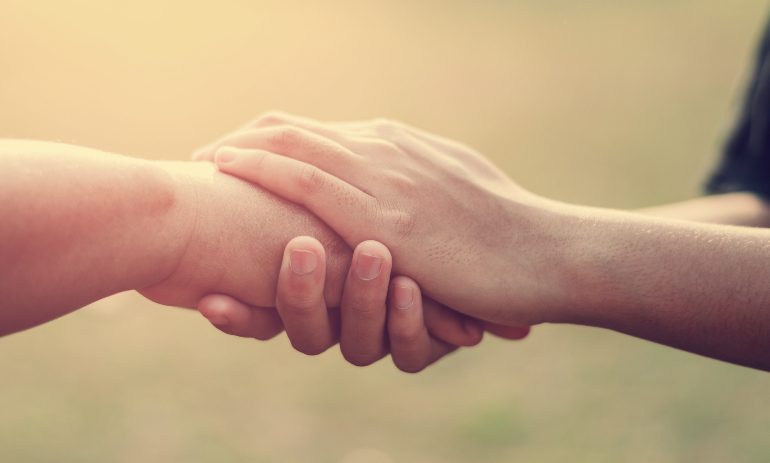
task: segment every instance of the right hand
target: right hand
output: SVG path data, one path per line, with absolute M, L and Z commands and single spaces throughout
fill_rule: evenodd
M 203 298 L 198 305 L 199 311 L 221 331 L 237 336 L 269 339 L 285 329 L 294 349 L 309 355 L 319 354 L 338 342 L 344 358 L 356 366 L 370 365 L 390 353 L 396 366 L 404 372 L 417 372 L 461 346 L 472 346 L 481 341 L 483 332 L 479 321 L 456 312 L 422 295 L 417 284 L 408 277 L 400 276 L 391 279 L 392 258 L 387 248 L 375 241 L 362 242 L 355 250 L 339 308 L 327 307 L 323 296 L 326 262 L 323 246 L 312 237 L 298 237 L 289 242 L 285 250 L 278 281 L 276 309 L 252 307 L 228 296 L 210 295 Z M 510 339 L 521 339 L 527 335 L 529 328 L 493 327 L 486 327 Z

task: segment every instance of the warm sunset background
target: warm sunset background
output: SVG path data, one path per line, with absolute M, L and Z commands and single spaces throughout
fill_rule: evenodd
M 149 159 L 186 159 L 191 151 L 265 110 L 275 108 L 324 120 L 390 117 L 475 146 L 521 184 L 539 194 L 566 201 L 618 208 L 633 208 L 695 197 L 718 152 L 769 8 L 766 0 L 504 0 L 196 1 L 0 0 L 0 136 L 63 141 Z M 527 341 L 515 343 L 488 338 L 479 347 L 459 352 L 418 375 L 401 374 L 387 360 L 363 370 L 345 364 L 336 348 L 314 359 L 292 351 L 284 335 L 266 343 L 223 336 L 195 312 L 158 306 L 126 292 L 39 328 L 0 339 L 0 462 L 132 462 L 451 463 L 478 462 L 766 462 L 770 457 L 770 378 L 768 374 L 717 362 L 602 330 L 567 326 L 538 326 Z

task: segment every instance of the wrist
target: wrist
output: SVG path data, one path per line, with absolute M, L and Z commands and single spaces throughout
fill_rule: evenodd
M 178 272 L 183 263 L 189 260 L 195 252 L 195 245 L 201 214 L 206 215 L 200 210 L 206 207 L 206 199 L 211 197 L 211 190 L 216 170 L 212 164 L 171 161 L 153 161 L 154 167 L 162 173 L 162 194 L 170 198 L 168 207 L 160 220 L 155 222 L 155 229 L 149 234 L 152 241 L 149 245 L 160 259 L 161 264 L 156 266 L 152 280 L 147 286 L 151 286 L 169 279 L 173 275 Z
M 679 271 L 671 271 L 683 263 L 674 256 L 682 250 L 676 242 L 685 237 L 681 245 L 686 244 L 691 225 L 684 222 L 674 221 L 680 227 L 673 227 L 668 220 L 645 217 L 635 213 L 573 205 L 565 215 L 562 228 L 564 247 L 558 252 L 564 257 L 561 263 L 564 301 L 553 322 L 601 327 L 616 330 L 623 326 L 655 323 L 653 319 L 661 304 L 685 292 L 669 292 L 664 270 L 676 276 Z
M 521 261 L 521 254 L 525 256 L 526 270 L 524 283 L 530 288 L 531 300 L 522 299 L 522 293 L 511 294 L 507 305 L 513 307 L 529 305 L 527 312 L 533 314 L 525 324 L 554 323 L 575 323 L 579 319 L 590 316 L 589 312 L 595 303 L 592 286 L 598 277 L 594 274 L 595 238 L 592 233 L 594 219 L 587 208 L 542 198 L 538 199 L 520 207 L 518 223 L 530 224 L 523 233 L 524 239 L 516 239 L 512 248 L 515 255 L 512 262 Z
M 601 212 L 589 207 L 573 206 L 564 209 L 559 221 L 559 227 L 562 245 L 557 251 L 561 257 L 558 267 L 559 271 L 560 290 L 563 295 L 563 299 L 558 307 L 551 322 L 596 326 L 602 324 L 598 321 L 606 316 L 607 307 L 612 305 L 616 296 L 611 289 L 611 275 L 616 257 L 615 248 L 607 239 L 618 231 L 606 222 Z
M 252 306 L 271 307 L 275 302 L 275 290 L 284 247 L 293 237 L 307 235 L 319 239 L 327 251 L 326 301 L 332 306 L 338 303 L 350 260 L 350 250 L 333 231 L 302 208 L 272 195 L 251 184 L 219 172 L 211 163 L 157 162 L 158 166 L 167 172 L 176 197 L 174 210 L 169 212 L 163 230 L 172 246 L 166 253 L 169 265 L 165 266 L 163 276 L 139 291 L 145 296 L 160 304 L 184 307 L 194 307 L 202 296 L 213 293 L 226 294 Z
M 627 245 L 622 230 L 630 225 L 622 212 L 573 205 L 536 197 L 531 201 L 514 203 L 512 223 L 517 223 L 517 228 L 507 255 L 509 280 L 505 286 L 504 307 L 517 308 L 499 322 L 516 324 L 565 323 L 599 326 L 605 326 L 624 295 L 616 283 Z

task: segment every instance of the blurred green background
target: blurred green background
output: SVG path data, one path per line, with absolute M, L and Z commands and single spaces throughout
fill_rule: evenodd
M 715 160 L 739 98 L 767 12 L 765 0 L 529 0 L 185 1 L 136 0 L 131 2 L 0 0 L 0 136 L 64 141 L 150 159 L 186 159 L 189 152 L 265 110 L 275 108 L 324 120 L 390 117 L 465 142 L 485 153 L 522 185 L 539 194 L 566 201 L 618 208 L 640 207 L 695 197 Z M 538 326 L 527 340 L 516 343 L 487 338 L 480 346 L 456 353 L 418 375 L 402 374 L 386 360 L 364 370 L 347 365 L 336 348 L 314 359 L 292 351 L 285 335 L 266 343 L 223 336 L 195 312 L 157 306 L 130 292 L 111 297 L 45 326 L 0 339 L 0 462 L 332 462 L 336 463 L 457 462 L 764 462 L 770 460 L 770 375 L 706 359 L 599 329 L 564 326 Z

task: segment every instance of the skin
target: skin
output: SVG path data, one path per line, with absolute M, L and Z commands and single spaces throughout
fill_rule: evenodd
M 3 139 L 0 143 L 0 212 L 5 219 L 0 223 L 0 291 L 5 296 L 0 304 L 0 334 L 8 334 L 48 321 L 99 299 L 121 291 L 137 289 L 155 302 L 182 307 L 195 307 L 202 296 L 214 292 L 230 294 L 252 306 L 273 307 L 282 250 L 291 238 L 298 235 L 316 236 L 327 250 L 327 297 L 332 305 L 340 303 L 343 279 L 353 252 L 328 227 L 299 207 L 218 171 L 204 163 L 169 163 L 140 160 L 64 144 Z
M 343 349 L 356 364 L 368 364 L 388 354 L 391 344 L 385 342 L 384 316 L 373 335 L 363 340 L 352 335 L 359 329 L 355 318 L 373 307 L 384 306 L 389 284 L 390 255 L 380 243 L 366 243 L 354 252 L 330 229 L 305 209 L 218 171 L 211 164 L 146 161 L 64 144 L 0 139 L 0 212 L 4 218 L 0 223 L 0 292 L 5 296 L 0 304 L 0 335 L 10 334 L 54 319 L 111 294 L 132 289 L 161 304 L 192 308 L 200 305 L 201 312 L 225 332 L 267 340 L 286 329 L 297 350 L 314 355 L 337 343 L 342 335 Z M 481 340 L 482 332 L 478 322 L 426 300 L 426 315 L 405 319 L 393 326 L 396 331 L 421 330 L 429 336 L 432 350 L 418 358 L 420 369 L 459 346 L 472 346 Z M 382 276 L 354 285 L 347 270 L 362 252 L 381 257 Z M 318 254 L 317 265 L 311 272 L 291 272 L 291 255 L 295 249 Z M 396 364 L 418 365 L 411 357 L 395 353 Z M 408 343 L 394 343 L 395 351 L 409 353 Z M 369 353 L 373 338 L 379 341 L 378 351 Z
M 506 325 L 531 325 L 545 322 L 581 324 L 606 328 L 733 363 L 770 371 L 770 293 L 767 289 L 770 230 L 717 224 L 764 225 L 767 217 L 766 205 L 752 196 L 732 196 L 638 212 L 617 211 L 566 204 L 539 197 L 519 187 L 476 152 L 465 146 L 388 120 L 329 124 L 273 112 L 197 153 L 198 159 L 215 158 L 220 171 L 241 177 L 308 208 L 326 222 L 351 246 L 373 238 L 388 247 L 394 257 L 394 272 L 411 275 L 430 298 L 483 320 Z M 704 212 L 710 202 L 725 202 L 713 214 Z M 731 204 L 744 209 L 730 213 Z
M 651 216 L 716 224 L 745 226 L 765 228 L 770 227 L 770 205 L 764 200 L 751 192 L 737 192 L 727 194 L 713 195 L 676 203 L 640 209 L 635 212 Z
M 369 365 L 390 353 L 396 366 L 403 371 L 412 373 L 420 371 L 460 346 L 472 346 L 481 341 L 482 332 L 476 321 L 463 316 L 421 295 L 418 285 L 408 277 L 400 276 L 390 278 L 392 263 L 388 250 L 380 243 L 373 241 L 363 242 L 356 248 L 345 286 L 341 308 L 335 310 L 327 307 L 323 297 L 323 248 L 317 240 L 309 237 L 297 237 L 287 245 L 278 283 L 278 312 L 285 323 L 287 333 L 295 349 L 310 355 L 321 353 L 339 341 L 342 354 L 350 363 L 360 366 Z M 255 310 L 227 296 L 211 295 L 200 300 L 199 309 L 217 328 L 228 334 L 264 339 L 264 323 L 253 315 Z M 363 256 L 382 256 L 379 272 L 373 279 L 363 274 L 369 266 L 361 270 L 356 266 Z M 319 260 L 316 269 L 310 272 L 298 271 L 303 265 L 293 265 L 291 258 L 297 254 L 314 253 Z M 520 339 L 528 334 L 528 327 L 502 331 L 501 335 L 509 339 Z

